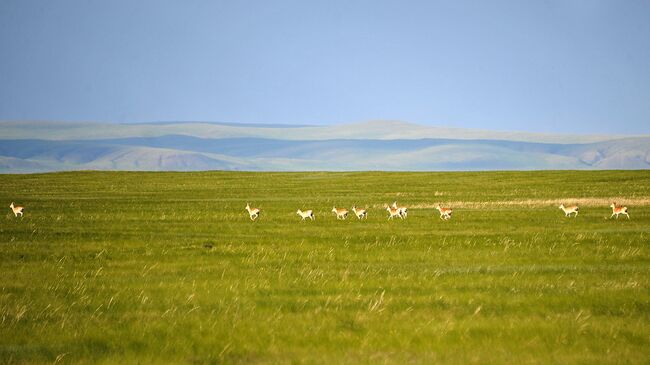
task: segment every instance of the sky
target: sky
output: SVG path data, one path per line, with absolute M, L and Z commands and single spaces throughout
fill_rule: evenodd
M 0 120 L 96 121 L 122 123 L 164 121 L 195 121 L 322 125 L 379 120 L 397 120 L 436 126 L 563 133 L 650 134 L 650 1 L 586 0 L 526 1 L 406 1 L 337 1 L 267 1 L 56 0 L 1 0 L 0 5 Z

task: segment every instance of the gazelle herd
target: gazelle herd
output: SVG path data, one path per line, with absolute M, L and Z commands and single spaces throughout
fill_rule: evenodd
M 396 201 L 389 205 L 384 205 L 388 214 L 388 221 L 395 218 L 406 219 L 408 216 L 408 208 L 404 206 L 398 206 Z M 578 216 L 579 208 L 577 205 L 566 205 L 562 204 L 558 207 L 564 212 L 566 217 L 571 217 L 572 213 L 574 218 Z M 610 218 L 617 217 L 621 214 L 625 215 L 629 220 L 628 208 L 612 202 L 611 207 L 613 212 Z M 440 214 L 440 219 L 445 221 L 452 218 L 453 209 L 448 207 L 442 207 L 438 204 L 436 208 Z M 349 213 L 348 209 L 332 207 L 332 211 L 335 215 L 337 220 L 346 220 Z M 368 213 L 367 209 L 360 209 L 354 205 L 351 210 L 359 220 L 368 218 Z M 299 209 L 297 212 L 303 222 L 307 217 L 314 221 L 315 217 L 312 209 L 303 211 Z M 251 220 L 255 220 L 259 216 L 260 210 L 256 208 L 251 208 L 248 203 L 245 208 L 249 213 Z
M 393 204 L 385 206 L 388 213 L 388 219 L 391 220 L 395 218 L 406 219 L 408 216 L 408 208 L 404 206 L 398 206 L 396 200 Z M 619 215 L 624 214 L 629 220 L 628 207 L 619 205 L 614 202 L 610 205 L 612 212 L 610 219 L 615 217 L 618 219 Z M 574 218 L 578 216 L 579 208 L 577 205 L 566 205 L 562 204 L 558 207 L 564 212 L 566 217 L 570 217 L 573 213 Z M 451 219 L 453 211 L 452 208 L 437 205 L 436 208 L 440 214 L 440 219 L 445 220 Z M 346 220 L 349 212 L 346 208 L 339 208 L 333 207 L 332 211 L 335 215 L 337 220 Z M 261 210 L 258 208 L 252 208 L 248 202 L 245 208 L 248 213 L 251 220 L 254 221 L 260 216 Z M 300 216 L 302 222 L 308 218 L 313 221 L 315 217 L 313 210 L 302 210 L 298 209 L 296 213 Z M 368 218 L 368 213 L 367 209 L 360 209 L 355 206 L 351 207 L 353 212 L 359 220 Z M 13 201 L 9 206 L 16 218 L 19 215 L 23 217 L 24 206 L 16 206 Z

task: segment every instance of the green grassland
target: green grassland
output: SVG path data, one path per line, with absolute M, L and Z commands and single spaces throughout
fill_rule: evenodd
M 0 200 L 6 209 L 0 220 L 0 363 L 324 363 L 575 364 L 650 363 L 650 171 L 415 173 L 252 173 L 230 172 L 178 173 L 81 172 L 32 175 L 0 175 Z M 369 207 L 369 219 L 336 221 L 331 207 L 353 207 Z M 383 205 L 395 201 L 410 207 L 408 219 L 389 221 Z M 631 219 L 609 219 L 611 198 L 627 202 Z M 582 208 L 577 218 L 565 218 L 558 203 L 580 202 Z M 451 204 L 455 214 L 449 222 L 438 219 L 435 203 Z M 252 223 L 244 209 L 247 202 L 263 210 L 260 219 Z M 314 209 L 315 222 L 300 222 L 296 209 Z M 15 218 L 8 207 L 12 201 L 26 206 L 24 219 Z

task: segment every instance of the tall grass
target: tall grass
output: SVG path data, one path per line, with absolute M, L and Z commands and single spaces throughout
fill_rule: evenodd
M 232 172 L 176 173 L 81 172 L 34 175 L 0 175 L 0 201 L 7 205 L 0 227 L 0 363 L 430 363 L 647 363 L 650 358 L 650 257 L 647 246 L 650 235 L 650 171 L 564 172 L 412 173 L 242 173 Z M 331 207 L 369 207 L 369 219 L 337 221 Z M 409 208 L 409 219 L 389 221 L 383 206 L 396 200 Z M 610 219 L 609 199 L 628 203 L 631 219 Z M 566 219 L 557 206 L 561 202 L 579 202 L 582 206 L 579 217 Z M 439 220 L 435 204 L 453 205 L 454 217 L 448 221 Z M 262 209 L 261 217 L 252 223 L 244 209 L 247 202 Z M 300 222 L 296 209 L 314 209 L 316 221 Z M 26 207 L 24 219 L 14 217 L 8 206 L 11 200 Z

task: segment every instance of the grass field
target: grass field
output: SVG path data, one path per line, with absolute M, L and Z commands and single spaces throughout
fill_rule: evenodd
M 650 171 L 558 172 L 407 173 L 142 173 L 88 172 L 33 175 L 0 175 L 0 199 L 6 210 L 0 218 L 0 363 L 320 363 L 579 364 L 650 363 Z M 353 205 L 370 208 L 368 221 L 336 221 L 331 206 L 349 208 Z M 410 207 L 408 220 L 388 221 L 383 205 L 395 201 Z M 631 219 L 609 219 L 612 198 L 628 204 Z M 580 202 L 581 210 L 578 218 L 565 218 L 558 203 Z M 449 221 L 440 220 L 434 208 L 437 202 L 454 207 L 454 217 Z M 244 208 L 247 202 L 262 209 L 260 220 L 251 223 Z M 300 223 L 296 209 L 315 209 L 316 221 Z M 24 219 L 15 218 L 8 207 L 12 201 L 26 206 Z

